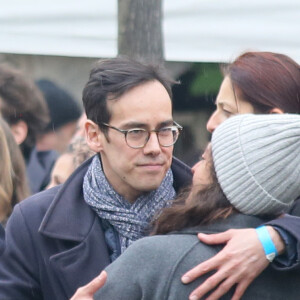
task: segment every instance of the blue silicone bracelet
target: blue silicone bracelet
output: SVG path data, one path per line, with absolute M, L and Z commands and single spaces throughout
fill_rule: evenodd
M 263 247 L 267 259 L 271 262 L 273 261 L 273 260 L 278 254 L 277 250 L 274 244 L 266 227 L 264 225 L 257 228 L 256 227 L 256 231 L 258 235 L 258 237 Z

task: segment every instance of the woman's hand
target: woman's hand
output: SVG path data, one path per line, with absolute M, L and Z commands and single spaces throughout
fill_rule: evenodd
M 197 235 L 201 242 L 212 245 L 217 244 L 226 244 L 224 248 L 215 256 L 192 269 L 182 276 L 182 283 L 189 283 L 209 271 L 215 270 L 217 271 L 196 289 L 191 294 L 189 299 L 192 300 L 200 299 L 208 292 L 217 287 L 215 291 L 205 299 L 210 300 L 218 299 L 227 292 L 236 284 L 236 288 L 232 300 L 237 300 L 241 298 L 247 288 L 256 277 L 268 266 L 269 262 L 266 258 L 263 248 L 257 236 L 255 229 L 232 229 L 225 232 L 216 234 L 209 235 L 200 233 Z M 284 247 L 283 241 L 280 238 L 278 233 L 271 227 L 267 226 L 276 247 L 282 254 Z

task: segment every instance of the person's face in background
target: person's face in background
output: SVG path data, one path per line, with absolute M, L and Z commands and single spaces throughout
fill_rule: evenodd
M 73 158 L 74 160 L 73 154 L 69 153 L 65 153 L 58 157 L 57 161 L 56 161 L 51 173 L 51 178 L 49 183 L 46 189 L 48 189 L 57 185 L 64 183 L 68 178 L 74 170 L 74 163 Z
M 192 170 L 193 176 L 191 189 L 189 194 L 185 201 L 186 205 L 187 204 L 193 199 L 193 195 L 197 194 L 200 191 L 205 188 L 213 182 L 212 176 L 211 171 L 212 173 L 212 150 L 211 143 L 209 143 L 206 148 L 199 161 L 192 168 Z
M 53 149 L 60 153 L 64 153 L 67 149 L 70 142 L 71 142 L 76 131 L 77 126 L 77 122 L 69 122 L 54 132 L 55 138 L 56 139 L 54 145 Z
M 87 117 L 85 113 L 83 113 L 79 119 L 77 123 L 76 130 L 73 136 L 73 140 L 79 137 L 85 138 L 85 123 L 87 119 Z
M 207 130 L 212 133 L 217 127 L 219 125 L 227 119 L 232 116 L 237 114 L 254 113 L 254 107 L 248 102 L 243 99 L 239 98 L 234 91 L 230 77 L 226 76 L 221 84 L 219 92 L 217 96 L 216 103 L 216 109 L 211 116 L 207 123 Z
M 211 151 L 212 151 L 211 147 L 211 143 L 209 143 L 204 152 L 199 162 L 195 164 L 192 168 L 193 178 L 193 186 L 197 186 L 206 185 L 210 184 L 212 182 L 211 173 L 211 166 L 212 162 Z

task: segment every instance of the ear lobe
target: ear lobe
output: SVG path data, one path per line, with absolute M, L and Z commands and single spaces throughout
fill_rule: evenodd
M 280 109 L 276 107 L 276 108 L 271 109 L 269 112 L 271 114 L 284 114 L 284 112 Z
M 87 143 L 91 150 L 98 153 L 99 152 L 103 149 L 102 144 L 102 135 L 98 125 L 92 121 L 91 120 L 87 120 L 84 127 L 85 127 L 85 130 Z
M 26 138 L 28 134 L 28 127 L 27 123 L 22 120 L 21 120 L 16 123 L 17 124 L 11 125 L 11 130 L 15 139 L 16 143 L 19 145 L 23 143 Z

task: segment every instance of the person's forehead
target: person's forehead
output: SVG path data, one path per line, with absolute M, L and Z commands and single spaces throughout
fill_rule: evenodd
M 168 93 L 162 84 L 157 81 L 151 81 L 130 90 L 115 100 L 108 100 L 108 108 L 111 114 L 111 122 L 126 123 L 134 123 L 149 124 L 164 122 L 172 120 L 172 103 Z
M 217 98 L 217 102 L 223 99 L 234 97 L 234 92 L 233 87 L 231 81 L 229 77 L 225 77 L 220 87 L 219 94 L 218 92 Z

